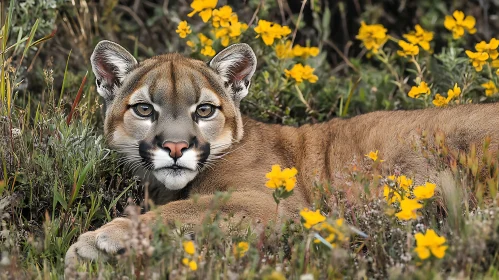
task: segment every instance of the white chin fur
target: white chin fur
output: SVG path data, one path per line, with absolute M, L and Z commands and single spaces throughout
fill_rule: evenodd
M 177 164 L 186 168 L 177 170 L 165 169 L 159 169 L 170 166 L 175 163 L 166 150 L 157 149 L 153 152 L 152 161 L 156 170 L 152 172 L 157 179 L 164 184 L 167 189 L 172 190 L 179 190 L 183 188 L 198 175 L 197 166 L 198 161 L 196 152 L 192 150 L 189 150 L 183 153 L 182 157 L 177 160 Z
M 178 170 L 160 169 L 162 170 L 153 171 L 154 177 L 164 184 L 167 189 L 172 190 L 179 190 L 187 186 L 187 184 L 195 178 L 198 172 L 190 170 L 184 169 Z

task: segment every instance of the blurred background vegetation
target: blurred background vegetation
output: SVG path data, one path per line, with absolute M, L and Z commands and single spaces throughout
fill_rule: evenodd
M 43 69 L 53 69 L 54 88 L 60 89 L 65 68 L 52 65 L 65 65 L 70 52 L 66 87 L 69 92 L 75 92 L 78 88 L 82 77 L 89 68 L 89 58 L 96 43 L 103 39 L 115 41 L 134 53 L 140 60 L 158 54 L 170 52 L 190 53 L 188 48 L 174 31 L 180 21 L 190 19 L 185 15 L 191 10 L 189 1 L 102 0 L 98 1 L 32 0 L 22 0 L 15 3 L 11 42 L 30 30 L 36 19 L 40 20 L 37 32 L 38 36 L 52 34 L 53 38 L 30 50 L 29 59 L 25 59 L 18 77 L 24 91 L 39 92 L 46 84 Z M 322 66 L 321 79 L 350 79 L 354 84 L 359 75 L 365 75 L 356 90 L 362 94 L 355 95 L 346 116 L 379 109 L 388 109 L 409 107 L 406 101 L 396 97 L 385 101 L 385 95 L 395 90 L 385 71 L 376 68 L 376 62 L 372 65 L 361 64 L 366 61 L 365 52 L 360 46 L 360 41 L 355 39 L 362 19 L 369 23 L 382 23 L 388 30 L 390 35 L 399 38 L 418 24 L 436 34 L 448 33 L 443 26 L 444 17 L 456 9 L 463 10 L 477 19 L 477 33 L 463 43 L 462 47 L 470 49 L 476 42 L 489 39 L 499 32 L 498 0 L 464 1 L 359 1 L 325 1 L 313 0 L 305 3 L 295 44 L 319 46 L 324 57 L 314 62 L 315 66 Z M 278 100 L 279 103 L 261 104 L 263 97 L 257 93 L 247 101 L 256 106 L 250 107 L 247 102 L 244 107 L 257 116 L 276 122 L 286 122 L 285 118 L 292 117 L 289 123 L 322 120 L 338 115 L 334 108 L 338 108 L 342 97 L 339 93 L 344 89 L 332 88 L 336 93 L 325 94 L 323 88 L 318 85 L 316 89 L 317 93 L 309 97 L 309 112 L 299 104 L 286 104 L 290 100 Z M 254 16 L 295 28 L 303 2 L 282 0 L 270 1 L 221 1 L 217 6 L 228 4 L 237 12 L 241 22 L 250 22 Z M 435 36 L 433 48 L 435 53 L 439 53 L 448 43 L 447 36 Z M 369 69 L 357 74 L 350 65 L 375 68 L 375 73 Z M 193 30 L 203 22 L 198 20 L 193 23 Z M 248 42 L 256 39 L 246 36 L 242 41 Z M 345 81 L 338 81 L 334 86 L 341 87 Z M 377 92 L 382 92 L 382 96 L 370 95 Z M 68 104 L 72 95 L 66 95 Z M 86 87 L 93 86 L 91 81 Z

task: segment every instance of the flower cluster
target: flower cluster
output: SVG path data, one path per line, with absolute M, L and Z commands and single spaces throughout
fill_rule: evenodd
M 296 184 L 297 169 L 293 167 L 294 168 L 286 168 L 282 170 L 279 165 L 273 165 L 271 172 L 267 173 L 266 177 L 268 180 L 265 185 L 270 189 L 274 189 L 273 196 L 277 204 L 279 204 L 280 200 L 288 197 L 293 194 L 293 190 Z
M 435 98 L 432 103 L 436 106 L 439 107 L 445 106 L 449 104 L 452 100 L 456 98 L 461 94 L 461 90 L 456 83 L 453 89 L 449 89 L 447 93 L 447 97 L 441 96 L 438 92 L 435 96 Z
M 196 271 L 197 269 L 197 265 L 196 261 L 192 259 L 196 252 L 195 245 L 193 241 L 184 241 L 183 244 L 184 252 L 190 257 L 186 257 L 182 259 L 182 263 L 190 268 L 191 270 Z
M 410 44 L 417 45 L 426 51 L 430 51 L 430 43 L 433 39 L 433 32 L 427 31 L 422 28 L 418 23 L 415 27 L 415 30 L 403 35 L 403 36 Z
M 200 43 L 202 48 L 200 52 L 201 54 L 206 56 L 211 57 L 215 55 L 215 51 L 212 46 L 213 44 L 213 40 L 201 33 L 199 33 L 198 36 Z
M 309 229 L 313 226 L 320 223 L 325 221 L 326 217 L 321 214 L 319 210 L 313 211 L 312 211 L 307 208 L 305 208 L 299 212 L 304 221 L 303 225 L 304 225 L 305 228 Z
M 483 71 L 483 66 L 490 62 L 489 68 L 492 65 L 498 64 L 499 62 L 498 58 L 499 54 L 497 50 L 499 46 L 499 40 L 492 38 L 489 43 L 482 41 L 475 45 L 476 53 L 470 50 L 466 50 L 466 53 L 472 63 L 473 66 L 477 72 Z M 499 74 L 499 69 L 498 72 Z
M 424 206 L 419 201 L 428 199 L 434 196 L 436 185 L 428 182 L 423 185 L 412 187 L 413 183 L 413 180 L 403 175 L 397 176 L 388 176 L 389 182 L 384 185 L 383 196 L 390 205 L 397 204 L 399 205 L 400 211 L 395 216 L 401 220 L 406 220 L 417 219 L 418 215 L 416 211 Z
M 182 39 L 187 38 L 186 43 L 194 52 L 198 51 L 202 56 L 213 57 L 216 53 L 215 46 L 221 46 L 226 47 L 230 44 L 238 41 L 244 32 L 248 30 L 248 25 L 239 21 L 238 15 L 233 11 L 232 7 L 227 5 L 217 8 L 218 0 L 194 0 L 191 4 L 192 12 L 188 14 L 189 18 L 198 13 L 204 23 L 210 23 L 210 31 L 207 33 L 198 33 L 197 36 L 189 35 L 193 32 L 187 21 L 181 21 L 178 26 L 176 31 Z M 286 59 L 299 58 L 303 60 L 317 56 L 320 52 L 318 47 L 310 46 L 302 46 L 296 43 L 293 47 L 291 40 L 286 40 L 287 36 L 291 34 L 291 30 L 288 26 L 284 26 L 277 23 L 259 19 L 257 24 L 253 29 L 257 38 L 261 38 L 265 45 L 271 46 L 278 42 L 274 48 L 277 58 L 282 59 Z M 318 77 L 312 73 L 316 70 L 309 65 L 301 63 L 294 64 L 291 69 L 285 69 L 285 75 L 297 84 L 307 81 L 311 83 L 317 83 Z M 290 65 L 286 63 L 284 67 Z
M 280 59 L 285 59 L 299 57 L 306 59 L 309 57 L 314 57 L 318 55 L 319 53 L 319 48 L 315 47 L 305 47 L 298 45 L 300 44 L 293 45 L 295 46 L 291 48 L 291 41 L 287 40 L 285 42 L 281 42 L 277 44 L 275 48 L 276 56 Z
M 417 210 L 418 209 L 422 208 L 422 204 L 421 204 L 417 201 L 413 199 L 411 199 L 403 198 L 400 202 L 400 207 L 401 211 L 397 213 L 396 212 L 396 217 L 400 219 L 401 220 L 406 220 L 417 219 L 418 215 Z
M 303 66 L 301 63 L 298 63 L 293 66 L 291 70 L 285 69 L 285 73 L 286 77 L 290 77 L 294 79 L 298 84 L 302 83 L 305 80 L 309 81 L 310 83 L 314 83 L 318 81 L 318 77 L 312 73 L 316 70 L 308 65 Z
M 489 72 L 489 76 L 490 80 L 488 82 L 481 84 L 485 91 L 486 96 L 492 96 L 498 92 L 496 85 L 492 79 L 492 69 L 496 69 L 495 71 L 496 75 L 499 75 L 499 39 L 493 38 L 487 43 L 486 41 L 482 41 L 475 45 L 476 53 L 470 50 L 466 50 L 465 52 L 473 66 L 477 72 L 481 72 L 485 65 Z
M 282 39 L 291 33 L 291 29 L 287 26 L 282 26 L 278 24 L 264 20 L 259 20 L 257 25 L 253 30 L 258 34 L 256 38 L 261 37 L 265 45 L 269 46 L 273 45 L 276 39 Z M 291 46 L 291 41 L 287 40 L 278 43 L 275 47 L 276 56 L 280 59 L 285 59 L 299 57 L 305 59 L 309 57 L 316 57 L 319 53 L 319 49 L 316 47 L 304 47 L 299 45 Z M 286 77 L 290 77 L 295 80 L 298 85 L 305 80 L 311 83 L 317 82 L 318 78 L 317 76 L 313 74 L 315 69 L 308 65 L 304 65 L 300 63 L 294 65 L 291 69 L 285 69 L 285 73 Z
M 499 91 L 494 82 L 493 81 L 489 81 L 481 85 L 485 90 L 486 97 L 487 96 L 491 96 L 495 94 L 499 93 Z
M 386 43 L 388 39 L 387 30 L 383 25 L 379 24 L 368 25 L 362 20 L 358 35 L 355 37 L 360 40 L 361 40 L 363 44 L 366 49 L 371 51 L 374 53 L 378 53 L 378 50 Z
M 214 29 L 210 33 L 214 35 L 215 39 L 220 40 L 220 44 L 225 47 L 228 46 L 231 41 L 237 40 L 248 27 L 247 24 L 239 22 L 237 14 L 233 12 L 232 8 L 229 6 L 224 6 L 217 9 L 216 8 L 218 0 L 194 0 L 191 4 L 192 12 L 188 14 L 189 18 L 198 13 L 205 24 L 211 19 L 211 24 Z M 213 48 L 213 40 L 207 36 L 201 33 L 198 34 L 198 39 L 192 38 L 185 43 L 195 51 L 198 42 L 200 45 L 200 54 L 204 56 L 210 57 L 214 56 L 216 52 Z M 186 21 L 181 21 L 178 26 L 177 32 L 181 38 L 184 38 L 191 33 L 190 27 L 188 26 Z
M 238 244 L 233 247 L 233 252 L 234 256 L 238 259 L 244 257 L 249 249 L 249 244 L 250 243 L 242 241 L 244 242 L 239 242 Z
M 476 33 L 475 25 L 476 21 L 473 16 L 467 16 L 461 11 L 454 11 L 452 16 L 446 15 L 444 23 L 445 28 L 451 31 L 454 39 L 458 39 L 465 35 L 465 31 L 471 34 Z
M 336 220 L 332 223 L 328 223 L 325 216 L 322 215 L 319 210 L 312 211 L 307 208 L 300 211 L 300 215 L 303 221 L 303 226 L 307 229 L 312 229 L 320 233 L 323 233 L 325 237 L 324 239 L 319 233 L 319 238 L 315 239 L 313 243 L 320 243 L 325 241 L 334 248 L 336 247 L 338 242 L 342 242 L 348 239 L 347 238 L 344 232 L 344 220 L 340 218 Z
M 422 80 L 426 71 L 425 65 L 420 65 L 418 56 L 421 52 L 420 48 L 425 51 L 431 53 L 431 43 L 434 37 L 434 33 L 425 29 L 419 24 L 415 25 L 414 29 L 401 36 L 405 39 L 398 39 L 390 37 L 387 33 L 387 29 L 382 24 L 368 24 L 362 22 L 356 37 L 368 51 L 367 57 L 373 56 L 386 65 L 395 79 L 394 83 L 401 92 L 406 91 L 404 85 L 407 80 L 404 76 L 397 73 L 391 64 L 391 52 L 384 52 L 383 47 L 389 39 L 393 41 L 397 42 L 399 48 L 395 53 L 400 57 L 408 57 L 410 62 L 414 64 L 415 68 L 413 72 L 417 73 L 416 86 L 412 86 L 408 94 L 409 97 L 416 99 L 423 97 L 425 106 L 427 106 L 431 91 L 429 86 L 426 82 Z M 485 91 L 485 96 L 491 96 L 498 93 L 499 59 L 499 39 L 493 38 L 489 41 L 482 41 L 475 45 L 475 50 L 466 50 L 465 52 L 471 63 L 477 72 L 481 72 L 485 69 L 488 73 L 488 81 L 481 84 Z M 451 31 L 454 39 L 462 38 L 466 33 L 473 34 L 477 31 L 475 27 L 476 21 L 473 16 L 466 15 L 461 11 L 455 10 L 451 16 L 446 16 L 444 23 L 445 28 Z M 448 90 L 447 96 L 436 93 L 431 104 L 437 107 L 441 107 L 446 106 L 452 102 L 459 103 L 458 97 L 462 94 L 461 88 L 455 83 L 453 88 Z M 289 56 L 290 51 L 283 45 L 279 50 L 280 56 L 284 57 Z M 465 88 L 474 88 L 466 86 Z
M 428 258 L 432 255 L 440 259 L 444 257 L 446 250 L 449 246 L 443 245 L 446 241 L 445 237 L 442 237 L 436 234 L 434 230 L 428 229 L 425 234 L 419 233 L 415 234 L 416 243 L 416 247 L 414 250 L 417 254 L 420 259 L 424 260 Z
M 176 32 L 177 33 L 178 33 L 180 38 L 186 38 L 186 36 L 192 32 L 190 27 L 186 21 L 181 21 L 178 26 Z
M 213 26 L 217 28 L 222 27 L 226 27 L 230 26 L 232 21 L 236 20 L 237 22 L 237 14 L 235 14 L 230 6 L 224 6 L 219 9 L 214 9 L 212 13 L 213 18 L 212 21 Z
M 397 50 L 397 54 L 402 57 L 412 56 L 413 57 L 419 54 L 419 47 L 426 51 L 430 51 L 430 43 L 433 39 L 433 32 L 427 31 L 422 28 L 418 23 L 415 27 L 415 30 L 403 35 L 403 36 L 408 42 L 403 40 L 399 40 L 398 44 L 402 50 Z
M 269 46 L 273 44 L 275 39 L 279 39 L 285 37 L 291 33 L 291 29 L 287 26 L 282 26 L 276 23 L 274 23 L 264 20 L 260 19 L 257 26 L 253 30 L 258 34 L 256 38 L 261 37 L 265 44 Z
M 426 82 L 423 81 L 422 80 L 418 86 L 413 86 L 410 91 L 409 90 L 408 96 L 412 98 L 417 98 L 423 95 L 426 96 L 430 95 L 431 91 Z
M 230 43 L 231 38 L 237 38 L 248 28 L 247 24 L 239 22 L 237 14 L 233 12 L 231 6 L 224 6 L 219 9 L 215 9 L 213 12 L 213 16 L 212 25 L 216 28 L 215 35 L 216 39 L 221 39 L 221 45 L 225 47 Z
M 407 41 L 400 40 L 398 43 L 402 50 L 398 50 L 397 53 L 399 56 L 403 57 L 410 56 L 414 56 L 419 54 L 419 48 L 417 45 L 410 43 L 405 42 Z

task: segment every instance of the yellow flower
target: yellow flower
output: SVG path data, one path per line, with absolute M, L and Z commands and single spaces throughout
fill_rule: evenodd
M 436 234 L 434 230 L 428 229 L 425 235 L 421 233 L 416 233 L 415 235 L 416 243 L 416 247 L 414 251 L 417 253 L 419 258 L 423 260 L 430 257 L 430 253 L 436 257 L 440 259 L 445 256 L 445 252 L 448 247 L 449 246 L 443 245 L 446 241 L 445 237 L 442 237 Z
M 456 82 L 453 89 L 449 89 L 447 94 L 447 98 L 446 98 L 441 95 L 437 93 L 432 103 L 436 106 L 439 107 L 445 106 L 453 99 L 459 96 L 461 92 L 460 86 L 459 88 Z
M 379 48 L 381 48 L 384 43 L 389 39 L 386 33 L 387 29 L 383 25 L 379 24 L 368 25 L 362 20 L 358 35 L 355 37 L 360 40 L 361 40 L 364 46 L 367 50 L 371 50 L 374 53 L 378 53 Z
M 408 178 L 404 175 L 402 175 L 397 178 L 397 181 L 400 187 L 407 191 L 411 185 L 412 185 L 413 181 L 412 179 Z
M 195 43 L 193 41 L 189 40 L 185 43 L 190 47 L 193 48 L 195 48 Z
M 428 199 L 434 196 L 434 192 L 436 187 L 436 184 L 431 183 L 427 182 L 424 186 L 416 186 L 413 191 L 414 195 L 416 198 L 417 199 Z
M 293 56 L 297 57 L 301 57 L 305 59 L 306 59 L 310 56 L 314 57 L 318 55 L 319 53 L 319 48 L 315 47 L 303 47 L 299 45 L 295 45 L 292 50 L 293 54 Z
M 212 14 L 213 16 L 212 23 L 214 27 L 228 27 L 230 24 L 230 20 L 234 15 L 237 17 L 233 12 L 231 7 L 227 5 L 225 6 L 224 6 L 219 9 L 214 9 Z
M 273 189 L 284 187 L 286 191 L 290 192 L 295 187 L 297 170 L 296 168 L 286 168 L 281 171 L 281 167 L 278 165 L 272 165 L 272 171 L 266 174 L 266 178 L 270 180 L 265 183 L 266 187 Z
M 214 49 L 212 48 L 213 42 L 214 41 L 201 33 L 198 34 L 198 35 L 202 48 L 200 52 L 201 54 L 209 57 L 213 57 L 216 53 Z
M 377 161 L 378 159 L 378 152 L 380 151 L 376 150 L 375 152 L 371 151 L 367 154 L 365 156 L 373 160 L 373 161 Z M 380 162 L 382 162 L 385 160 L 381 160 L 380 158 Z
M 229 20 L 229 22 L 228 26 L 220 28 L 215 32 L 215 36 L 217 39 L 221 39 L 221 44 L 225 47 L 229 45 L 230 39 L 231 38 L 235 38 L 239 37 L 242 33 L 244 31 L 247 29 L 247 24 L 239 22 L 238 19 L 237 15 L 234 14 Z
M 458 86 L 456 82 L 453 88 L 454 89 L 449 89 L 447 94 L 448 96 L 448 98 L 452 99 L 457 97 L 461 94 L 461 90 L 459 86 Z
M 418 23 L 415 27 L 415 31 L 411 31 L 407 34 L 404 34 L 403 37 L 407 39 L 411 44 L 418 45 L 426 51 L 430 51 L 430 43 L 433 39 L 433 32 L 427 31 L 422 28 Z
M 213 46 L 205 46 L 201 49 L 200 53 L 205 56 L 212 57 L 216 54 L 215 50 L 211 47 Z
M 213 40 L 212 40 L 203 34 L 199 32 L 198 37 L 202 46 L 208 46 L 206 45 L 211 46 L 213 44 Z
M 194 271 L 198 270 L 197 269 L 197 263 L 193 260 L 189 261 L 189 259 L 188 258 L 184 258 L 183 257 L 182 262 L 185 266 L 189 266 L 190 269 Z
M 263 280 L 286 280 L 286 278 L 282 273 L 275 271 L 272 272 L 272 273 L 263 277 Z
M 499 56 L 499 53 L 497 49 L 499 46 L 499 40 L 492 38 L 489 43 L 484 42 L 486 41 L 481 41 L 481 42 L 475 45 L 475 49 L 479 52 L 484 52 L 488 53 L 490 58 L 494 60 L 495 59 Z
M 320 210 L 312 211 L 311 211 L 307 208 L 302 209 L 300 212 L 301 217 L 305 220 L 305 223 L 303 224 L 305 228 L 309 229 L 313 226 L 324 221 L 325 221 L 326 217 L 322 215 L 319 211 Z
M 249 249 L 249 245 L 248 242 L 240 242 L 237 244 L 238 245 L 233 247 L 233 253 L 236 258 L 241 258 L 246 254 Z
M 295 64 L 291 70 L 285 69 L 285 73 L 286 77 L 292 77 L 298 84 L 304 81 L 305 80 L 310 81 L 308 82 L 313 83 L 317 82 L 318 78 L 317 76 L 313 74 L 314 68 L 313 68 L 308 65 L 303 66 L 301 63 L 297 63 L 299 64 Z
M 195 245 L 193 241 L 184 241 L 183 243 L 183 247 L 185 252 L 190 255 L 194 255 L 195 253 Z
M 346 237 L 340 229 L 342 228 L 344 221 L 342 218 L 335 220 L 334 225 L 329 224 L 328 222 L 324 222 L 316 225 L 314 227 L 315 230 L 319 231 L 323 231 L 327 234 L 327 238 L 323 238 L 328 242 L 334 247 L 336 247 L 337 243 L 346 240 Z M 320 243 L 321 241 L 317 239 L 313 241 L 315 242 L 313 243 Z
M 399 40 L 398 45 L 403 49 L 397 51 L 397 54 L 402 57 L 410 56 L 414 56 L 418 54 L 419 52 L 419 48 L 418 46 L 407 42 L 402 40 Z
M 193 260 L 192 259 L 189 263 L 189 266 L 192 271 L 196 271 L 197 269 L 197 263 Z
M 469 58 L 472 63 L 473 67 L 475 67 L 475 70 L 479 72 L 482 71 L 483 67 L 486 63 L 489 57 L 489 54 L 486 52 L 477 52 L 475 53 L 469 50 L 467 50 L 465 51 Z
M 274 23 L 264 20 L 259 20 L 258 23 L 257 27 L 254 28 L 254 31 L 258 34 L 257 38 L 261 36 L 265 44 L 269 46 L 273 44 L 275 39 L 279 39 L 290 34 L 292 32 L 291 31 L 288 26 L 282 26 L 276 23 Z
M 438 93 L 435 95 L 435 99 L 431 102 L 436 106 L 439 107 L 446 106 L 449 102 L 449 100 L 443 96 Z
M 458 39 L 462 37 L 466 30 L 469 34 L 473 34 L 476 32 L 475 25 L 476 21 L 473 16 L 465 16 L 463 12 L 457 10 L 453 12 L 453 16 L 446 16 L 444 23 L 445 28 L 453 32 L 453 39 Z
M 287 40 L 283 43 L 284 42 L 280 42 L 276 45 L 275 50 L 276 55 L 279 59 L 283 59 L 292 58 L 294 57 L 293 51 L 291 47 L 291 41 Z
M 397 192 L 391 189 L 388 185 L 384 185 L 384 188 L 383 195 L 386 200 L 389 204 L 393 204 L 394 203 L 402 200 L 401 195 Z
M 277 39 L 280 39 L 290 34 L 291 33 L 291 29 L 287 26 L 282 26 L 278 24 L 274 23 L 272 27 L 273 31 L 274 35 L 275 34 Z
M 190 27 L 186 21 L 185 20 L 180 22 L 177 28 L 176 33 L 178 33 L 180 38 L 184 38 L 189 34 L 192 32 Z
M 491 96 L 499 92 L 497 87 L 496 86 L 493 81 L 489 81 L 486 83 L 480 85 L 485 88 L 486 97 L 487 96 Z
M 400 201 L 400 205 L 401 211 L 395 214 L 401 220 L 408 220 L 415 219 L 418 217 L 417 213 L 417 209 L 423 208 L 422 207 L 422 205 L 415 200 L 413 199 L 408 199 L 406 198 Z
M 412 179 L 408 178 L 404 175 L 399 176 L 397 177 L 394 175 L 390 176 L 387 178 L 397 183 L 399 187 L 400 187 L 406 191 L 408 191 L 410 186 L 412 185 L 413 181 Z
M 216 7 L 218 0 L 194 0 L 190 5 L 193 10 L 192 12 L 188 14 L 188 17 L 191 17 L 197 13 L 199 13 L 200 16 L 205 23 L 211 18 L 213 9 L 214 8 Z
M 413 86 L 410 91 L 409 90 L 408 96 L 412 98 L 417 98 L 421 95 L 423 94 L 428 95 L 430 94 L 430 90 L 426 82 L 422 81 L 419 86 Z
M 491 67 L 496 68 L 498 68 L 496 71 L 496 74 L 499 75 L 499 63 L 499 59 L 496 59 L 491 62 Z

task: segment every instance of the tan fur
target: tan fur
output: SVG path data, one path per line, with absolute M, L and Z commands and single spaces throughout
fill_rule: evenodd
M 191 183 L 188 199 L 170 202 L 159 207 L 157 211 L 144 214 L 140 218 L 147 223 L 153 223 L 158 218 L 167 223 L 177 222 L 199 224 L 212 203 L 215 192 L 233 191 L 229 201 L 219 209 L 224 215 L 234 214 L 236 218 L 245 220 L 254 224 L 264 224 L 268 221 L 277 219 L 271 190 L 265 187 L 266 175 L 274 164 L 278 164 L 282 167 L 296 167 L 298 171 L 297 182 L 293 195 L 281 203 L 279 211 L 281 217 L 298 218 L 298 211 L 304 207 L 309 207 L 312 202 L 314 190 L 314 182 L 340 182 L 342 170 L 354 160 L 362 160 L 369 151 L 378 150 L 388 172 L 395 168 L 419 181 L 426 180 L 437 181 L 437 172 L 433 162 L 422 157 L 420 153 L 414 151 L 413 145 L 420 145 L 421 132 L 425 130 L 430 139 L 436 131 L 446 134 L 447 145 L 455 149 L 468 149 L 470 144 L 474 143 L 480 146 L 486 136 L 492 136 L 491 150 L 496 153 L 499 139 L 499 104 L 485 104 L 483 105 L 463 105 L 441 109 L 440 108 L 410 111 L 376 112 L 347 119 L 334 119 L 325 123 L 295 127 L 267 124 L 261 123 L 246 117 L 239 117 L 238 108 L 226 116 L 227 120 L 235 119 L 224 125 L 221 135 L 228 129 L 236 136 L 238 128 L 244 130 L 244 136 L 227 149 L 223 160 L 216 161 L 212 167 L 202 170 Z M 94 259 L 99 253 L 114 254 L 129 228 L 129 222 L 123 218 L 114 220 L 98 230 L 82 235 L 77 243 L 72 246 L 66 257 L 67 264 L 79 258 Z M 116 109 L 106 120 L 107 133 L 121 126 L 122 111 Z M 165 63 L 163 58 L 154 61 L 148 60 L 143 64 L 154 63 Z M 181 64 L 191 60 L 177 56 Z M 99 242 L 99 238 L 105 238 L 107 242 Z M 244 127 L 237 127 L 241 120 Z M 222 97 L 223 102 L 229 102 Z M 193 200 L 193 195 L 199 199 Z

